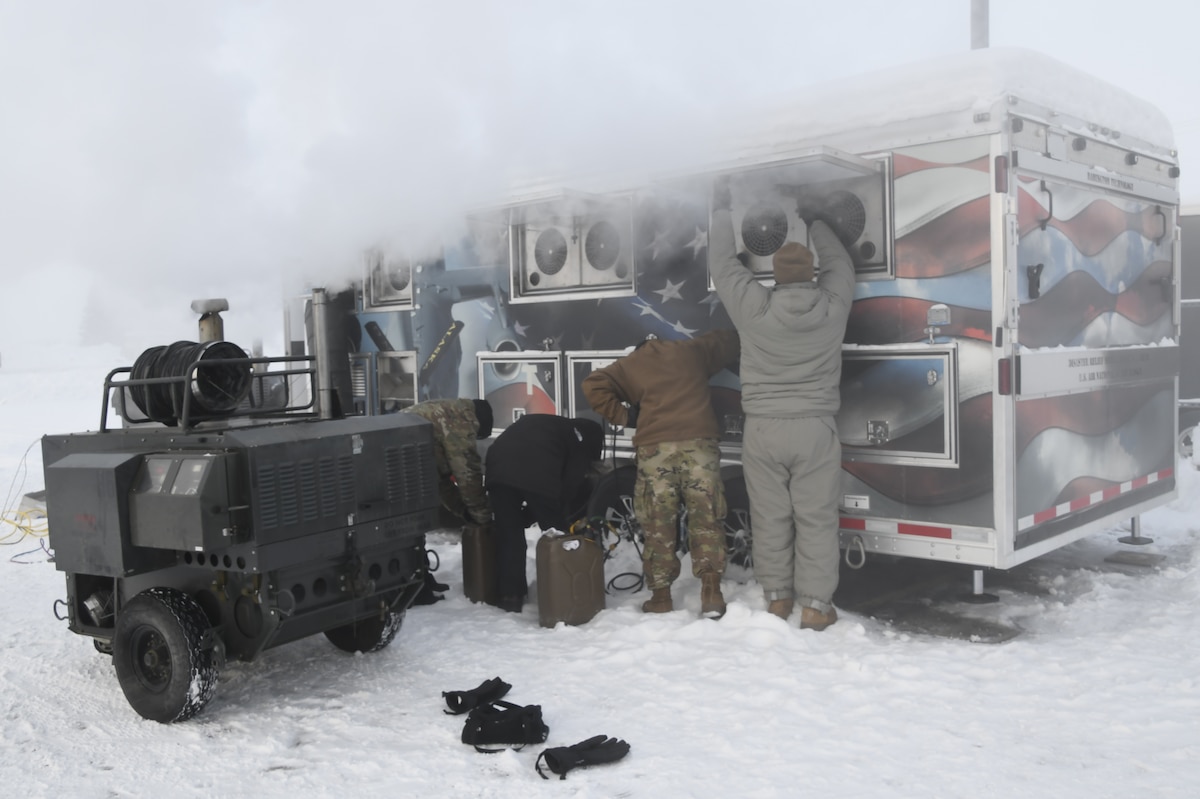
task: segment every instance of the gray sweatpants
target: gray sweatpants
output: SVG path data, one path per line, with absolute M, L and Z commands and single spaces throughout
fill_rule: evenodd
M 838 531 L 841 472 L 841 447 L 833 417 L 778 418 L 746 417 L 743 442 L 743 467 L 752 518 L 752 552 L 755 575 L 767 600 L 799 597 L 800 604 L 828 613 L 838 581 L 839 565 Z

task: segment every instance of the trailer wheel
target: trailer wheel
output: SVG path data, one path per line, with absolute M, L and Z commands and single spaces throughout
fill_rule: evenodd
M 631 464 L 617 468 L 600 479 L 588 503 L 587 516 L 603 518 L 618 534 L 622 540 L 636 541 L 640 545 L 644 540 L 644 533 L 634 513 L 633 506 L 634 487 L 636 479 L 636 467 Z M 748 496 L 742 478 L 738 476 L 725 480 L 724 487 L 728 513 L 724 520 L 728 562 L 748 569 L 753 567 L 751 544 L 752 537 Z M 680 554 L 687 553 L 686 514 L 681 514 L 678 547 Z
M 325 631 L 325 636 L 336 647 L 347 652 L 373 652 L 381 650 L 390 644 L 400 630 L 404 617 L 403 613 L 388 611 L 384 619 L 377 616 Z
M 738 477 L 725 481 L 724 486 L 727 508 L 727 512 L 724 522 L 728 563 L 748 569 L 753 567 L 752 544 L 752 532 L 748 496 L 743 479 Z
M 200 606 L 187 595 L 175 589 L 155 587 L 136 595 L 122 608 L 118 616 L 112 645 L 115 670 L 123 692 L 133 709 L 145 718 L 164 723 L 187 720 L 197 713 L 210 701 L 215 692 L 218 668 L 211 626 Z
M 1194 449 L 1194 438 L 1195 426 L 1189 426 L 1180 430 L 1177 445 L 1179 457 L 1185 460 L 1192 460 Z
M 635 541 L 640 546 L 644 538 L 644 533 L 634 513 L 633 504 L 634 488 L 636 480 L 636 466 L 631 464 L 621 466 L 602 476 L 598 481 L 587 503 L 586 514 L 588 518 L 600 518 L 614 531 L 620 540 Z

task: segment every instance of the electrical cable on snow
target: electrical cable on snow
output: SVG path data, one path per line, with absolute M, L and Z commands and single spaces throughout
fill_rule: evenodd
M 41 561 L 22 560 L 27 556 L 41 551 L 49 558 L 50 552 L 45 542 L 48 532 L 48 523 L 44 514 L 37 511 L 20 510 L 18 506 L 16 510 L 7 509 L 0 513 L 0 546 L 16 546 L 28 538 L 40 539 L 36 548 L 19 553 L 10 558 L 10 562 L 27 564 Z M 3 506 L 8 509 L 20 495 L 27 475 L 27 456 L 39 440 L 35 440 L 27 448 L 21 458 L 9 487 Z
M 610 594 L 620 591 L 640 591 L 644 583 L 644 574 L 639 571 L 618 573 L 605 584 L 605 592 Z M 610 439 L 610 452 L 611 472 L 615 475 L 618 465 L 616 454 L 619 431 L 619 427 L 603 420 L 604 427 L 608 430 Z M 616 541 L 605 550 L 605 560 L 613 559 L 615 550 L 622 540 L 619 530 L 614 530 L 611 522 L 605 521 L 605 526 L 616 536 Z M 638 562 L 642 559 L 642 547 L 638 544 L 635 532 L 631 529 L 627 538 L 633 545 L 638 555 Z M 630 580 L 629 585 L 618 585 L 619 580 Z

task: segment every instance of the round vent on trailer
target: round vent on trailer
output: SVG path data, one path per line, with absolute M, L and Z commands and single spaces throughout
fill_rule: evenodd
M 751 207 L 743 219 L 741 229 L 742 238 L 747 250 L 756 256 L 770 256 L 786 242 L 789 227 L 786 213 L 777 206 L 762 204 Z
M 534 260 L 539 270 L 548 275 L 553 275 L 559 272 L 566 264 L 568 255 L 568 246 L 565 236 L 556 228 L 548 228 L 540 233 L 536 240 L 534 250 Z
M 412 269 L 408 263 L 392 263 L 387 266 L 387 278 L 390 285 L 395 291 L 403 291 L 408 287 L 411 281 Z
M 863 234 L 866 224 L 866 211 L 862 202 L 855 194 L 844 190 L 831 193 L 823 204 L 823 215 L 839 238 L 848 246 L 853 243 Z
M 615 225 L 607 221 L 600 221 L 593 225 L 589 230 L 585 238 L 584 247 L 587 260 L 596 270 L 607 270 L 613 267 L 620 255 L 621 241 L 620 233 Z

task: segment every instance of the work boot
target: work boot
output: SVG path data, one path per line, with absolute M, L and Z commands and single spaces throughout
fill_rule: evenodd
M 713 572 L 701 574 L 701 617 L 718 619 L 725 615 L 727 607 L 720 587 L 721 575 Z
M 780 618 L 785 620 L 789 618 L 793 610 L 794 602 L 792 598 L 770 600 L 767 608 L 768 612 Z
M 670 587 L 666 587 L 653 590 L 652 598 L 643 603 L 642 608 L 644 613 L 667 613 L 673 611 L 673 603 L 670 591 Z
M 812 607 L 802 606 L 800 626 L 801 629 L 812 629 L 816 631 L 822 631 L 837 621 L 837 614 L 835 609 L 831 607 L 828 613 L 822 612 Z

